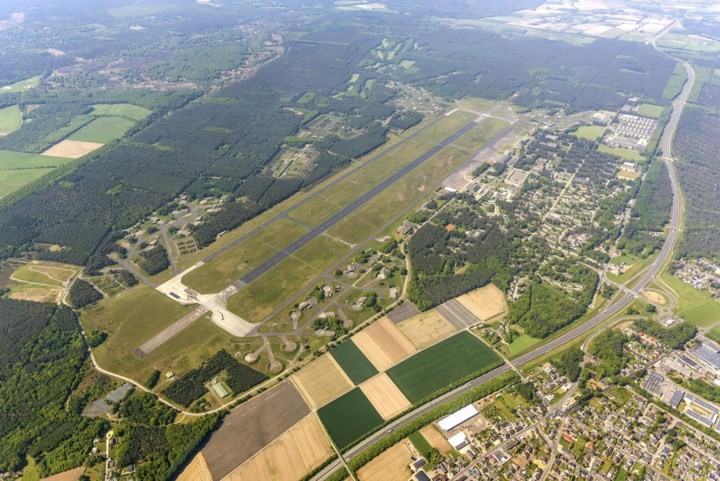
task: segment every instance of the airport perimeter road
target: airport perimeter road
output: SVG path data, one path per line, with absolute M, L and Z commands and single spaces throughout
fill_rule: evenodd
M 394 173 L 362 196 L 307 233 L 284 249 L 256 267 L 250 272 L 232 285 L 238 289 L 246 285 L 261 276 L 308 243 L 336 224 L 363 205 L 371 200 L 387 188 L 451 144 L 478 124 L 473 120 L 456 132 L 413 161 Z
M 673 203 L 668 233 L 662 248 L 656 259 L 641 279 L 632 286 L 632 291 L 641 292 L 662 269 L 674 249 L 681 220 L 679 186 L 671 158 L 672 140 L 686 102 L 695 80 L 695 72 L 689 64 L 682 62 L 688 72 L 688 81 L 674 103 L 674 108 L 669 121 L 664 131 L 662 140 L 664 160 L 671 180 Z M 344 453 L 343 457 L 348 462 L 360 454 L 373 444 L 381 440 L 393 430 L 404 425 L 438 405 L 460 396 L 469 390 L 493 379 L 509 371 L 510 367 L 506 364 L 464 385 L 411 412 L 387 426 L 384 430 L 376 433 Z M 634 299 L 633 295 L 626 293 L 610 306 L 588 321 L 530 352 L 513 360 L 514 366 L 523 366 L 570 342 L 594 329 L 622 310 Z M 313 477 L 312 481 L 323 481 L 343 466 L 341 460 L 336 460 Z

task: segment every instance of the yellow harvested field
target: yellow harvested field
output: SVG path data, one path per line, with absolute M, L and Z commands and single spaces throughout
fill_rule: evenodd
M 507 307 L 504 293 L 493 284 L 490 284 L 486 286 L 461 296 L 457 300 L 480 319 L 485 321 L 507 312 Z
M 407 444 L 408 441 L 403 440 L 390 448 L 375 458 L 357 472 L 360 481 L 395 481 L 408 479 L 412 473 L 408 465 L 412 462 L 412 453 Z
M 433 424 L 429 424 L 422 428 L 420 432 L 423 436 L 433 448 L 437 449 L 443 456 L 453 448 L 446 439 L 437 429 Z
M 396 325 L 400 330 L 418 349 L 422 349 L 442 340 L 456 333 L 457 329 L 444 318 L 434 309 L 429 311 L 416 315 Z
M 313 408 L 318 408 L 324 405 L 351 390 L 354 385 L 349 378 L 330 354 L 325 354 L 302 369 L 296 374 L 292 378 L 305 399 Z
M 661 305 L 665 305 L 667 301 L 663 295 L 659 293 L 651 291 L 645 291 L 642 295 L 649 301 L 655 304 Z
M 42 478 L 41 481 L 77 481 L 80 476 L 84 474 L 85 468 L 83 467 L 79 467 L 74 469 L 63 472 L 46 478 Z
M 310 414 L 280 437 L 274 441 L 265 449 L 224 478 L 225 481 L 291 481 L 300 479 L 325 461 L 333 452 L 328 439 L 316 415 Z
M 77 159 L 102 147 L 104 144 L 92 142 L 69 140 L 63 140 L 42 153 L 41 155 L 57 157 Z
M 201 452 L 199 452 L 180 474 L 177 479 L 177 481 L 213 481 L 210 473 L 208 469 L 204 458 Z
M 385 373 L 380 373 L 359 386 L 362 391 L 373 405 L 379 414 L 386 420 L 391 418 L 409 408 L 411 404 L 399 389 Z
M 374 366 L 379 371 L 384 371 L 415 353 L 417 350 L 410 341 L 392 322 L 388 317 L 384 317 L 379 320 L 353 337 L 352 340 Z
M 11 292 L 9 296 L 11 299 L 38 302 L 46 302 L 55 303 L 59 302 L 62 292 L 60 289 L 50 289 L 30 287 L 20 288 Z

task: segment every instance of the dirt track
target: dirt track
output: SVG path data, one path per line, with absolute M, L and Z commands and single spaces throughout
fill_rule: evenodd
M 201 451 L 214 481 L 222 479 L 309 414 L 310 410 L 292 382 L 283 382 L 278 386 L 241 405 L 225 417 L 220 428 L 214 433 Z

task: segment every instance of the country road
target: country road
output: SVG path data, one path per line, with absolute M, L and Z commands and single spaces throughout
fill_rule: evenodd
M 668 233 L 660 253 L 642 278 L 631 286 L 631 291 L 641 292 L 662 269 L 674 250 L 681 221 L 681 196 L 676 174 L 672 161 L 672 141 L 685 105 L 695 80 L 695 72 L 687 62 L 682 62 L 688 74 L 688 79 L 681 93 L 673 103 L 673 110 L 662 136 L 663 158 L 671 180 L 673 202 Z M 392 431 L 408 423 L 437 406 L 457 397 L 478 386 L 508 372 L 511 368 L 506 364 L 422 406 L 400 418 L 344 453 L 343 457 L 347 463 L 362 453 L 368 448 L 381 440 Z M 517 367 L 529 364 L 557 348 L 567 344 L 593 330 L 626 307 L 635 297 L 631 294 L 625 293 L 622 297 L 591 319 L 534 350 L 513 360 L 513 364 Z M 340 460 L 335 460 L 310 479 L 314 481 L 324 481 L 343 466 Z

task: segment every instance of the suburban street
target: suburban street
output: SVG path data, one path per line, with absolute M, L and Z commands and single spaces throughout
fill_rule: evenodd
M 681 221 L 681 200 L 679 186 L 671 157 L 673 136 L 677 128 L 684 107 L 695 80 L 695 72 L 688 63 L 682 62 L 688 74 L 688 79 L 680 94 L 673 104 L 673 110 L 662 136 L 663 159 L 668 170 L 672 188 L 673 202 L 667 236 L 661 250 L 655 260 L 640 279 L 632 285 L 631 290 L 639 293 L 651 282 L 653 278 L 662 272 L 666 262 L 670 258 L 675 246 Z M 347 463 L 396 429 L 410 422 L 435 407 L 459 396 L 480 385 L 508 372 L 511 368 L 506 364 L 422 406 L 391 423 L 383 430 L 372 435 L 345 453 L 343 457 Z M 635 298 L 632 294 L 624 293 L 618 300 L 591 319 L 577 327 L 568 331 L 536 349 L 513 360 L 513 365 L 519 367 L 526 365 L 564 345 L 568 345 L 574 340 L 593 330 L 624 309 Z M 340 460 L 335 460 L 311 479 L 318 481 L 325 480 L 343 465 Z

